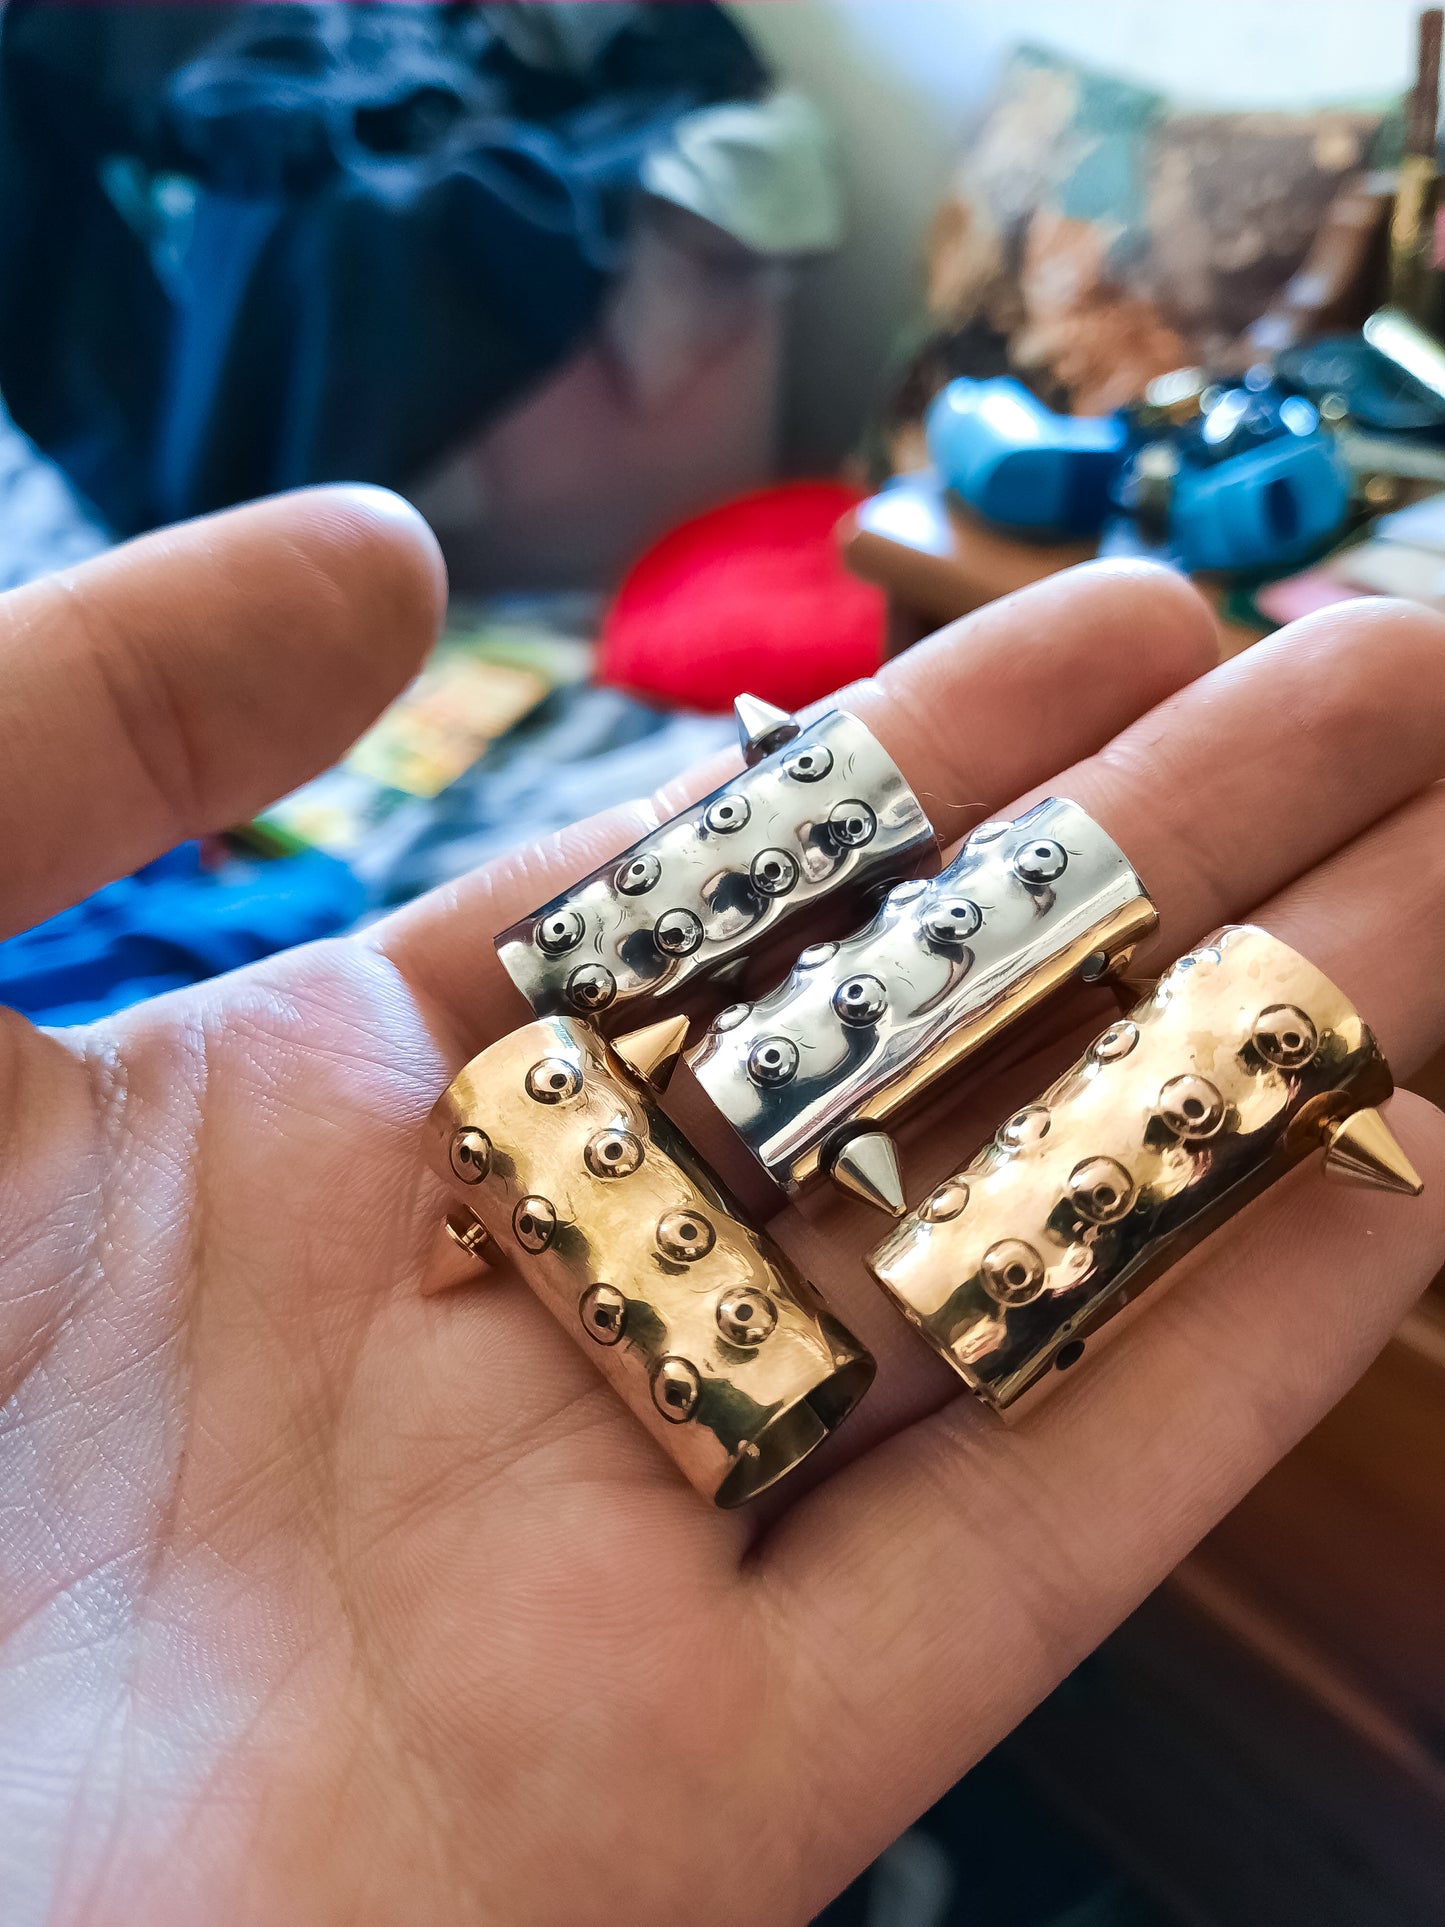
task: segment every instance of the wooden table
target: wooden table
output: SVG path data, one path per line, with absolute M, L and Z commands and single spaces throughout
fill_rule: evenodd
M 843 518 L 838 533 L 844 559 L 851 572 L 885 590 L 888 607 L 887 655 L 895 655 L 938 627 L 1023 586 L 1095 556 L 1095 545 L 1083 542 L 1034 542 L 1007 535 L 977 519 L 945 492 L 934 472 L 926 470 L 898 477 Z M 1209 577 L 1195 580 L 1216 610 L 1223 656 L 1234 655 L 1267 631 L 1242 624 L 1223 614 L 1224 584 Z

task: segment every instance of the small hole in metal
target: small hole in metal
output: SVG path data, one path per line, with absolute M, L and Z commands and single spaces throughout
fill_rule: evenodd
M 1085 1347 L 1083 1340 L 1075 1339 L 1061 1347 L 1055 1358 L 1055 1367 L 1059 1370 L 1066 1370 L 1076 1364 L 1083 1354 Z

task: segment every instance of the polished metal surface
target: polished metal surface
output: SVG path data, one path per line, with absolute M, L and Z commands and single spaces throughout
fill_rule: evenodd
M 1419 1181 L 1373 1107 L 1390 1095 L 1392 1078 L 1373 1036 L 1341 992 L 1305 959 L 1262 930 L 1246 926 L 1223 930 L 1173 966 L 1128 1018 L 1111 1026 L 1057 1083 L 1004 1125 L 976 1159 L 909 1214 L 871 1254 L 868 1265 L 898 1305 L 982 1400 L 1001 1411 L 1058 1379 L 1180 1254 L 1308 1154 L 1323 1146 L 1332 1175 L 1393 1190 L 1418 1191 Z
M 862 723 L 842 710 L 832 712 L 788 739 L 785 713 L 771 710 L 754 718 L 762 743 L 779 745 L 715 793 L 682 812 L 557 899 L 505 930 L 496 940 L 501 962 L 535 1012 L 583 1014 L 610 1035 L 671 1012 L 711 1012 L 724 1000 L 717 980 L 764 982 L 801 940 L 799 930 L 846 929 L 873 906 L 889 883 L 926 868 L 934 857 L 937 842 L 926 816 L 893 762 Z
M 550 1016 L 513 1032 L 469 1063 L 437 1103 L 430 1120 L 435 1166 L 458 1198 L 448 1228 L 461 1248 L 512 1264 L 699 1489 L 724 1507 L 740 1504 L 783 1477 L 840 1422 L 872 1380 L 874 1363 L 761 1231 L 754 1228 L 596 1030 L 580 1020 Z
M 1154 908 L 1123 853 L 1076 804 L 1049 798 L 1014 823 L 989 822 L 975 830 L 951 866 L 931 881 L 913 880 L 894 887 L 872 924 L 841 943 L 810 946 L 781 987 L 747 1007 L 734 1006 L 720 1015 L 685 1059 L 710 1097 L 762 1164 L 784 1188 L 794 1191 L 822 1172 L 867 1196 L 850 1167 L 849 1140 L 867 1133 L 870 1176 L 881 1168 L 876 1130 L 1072 977 L 1102 975 L 1156 924 Z M 887 1188 L 875 1185 L 876 1202 L 889 1209 Z

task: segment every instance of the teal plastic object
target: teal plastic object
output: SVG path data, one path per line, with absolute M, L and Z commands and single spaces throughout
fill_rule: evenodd
M 1340 528 L 1347 514 L 1350 490 L 1348 471 L 1329 434 L 1314 429 L 1304 434 L 1289 433 L 1211 466 L 1182 465 L 1174 479 L 1168 526 L 1170 555 L 1188 572 L 1229 570 L 1247 572 L 1279 568 L 1308 558 Z
M 1111 510 L 1110 491 L 1128 448 L 1128 428 L 1123 416 L 1062 416 L 1046 408 L 1026 387 L 1011 377 L 953 380 L 933 399 L 924 418 L 929 452 L 944 481 L 966 506 L 988 521 L 1016 529 L 1051 534 L 1097 533 Z

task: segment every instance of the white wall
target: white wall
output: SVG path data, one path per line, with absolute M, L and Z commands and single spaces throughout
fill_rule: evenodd
M 971 118 L 985 100 L 1002 56 L 1020 41 L 1040 42 L 1191 101 L 1214 105 L 1291 106 L 1326 100 L 1370 100 L 1402 93 L 1412 72 L 1417 0 L 739 0 L 730 8 L 783 75 L 807 89 L 830 116 L 839 139 L 850 222 L 849 241 L 840 256 L 810 271 L 796 301 L 785 436 L 794 467 L 829 467 L 853 443 L 896 330 L 912 309 L 923 229 Z

